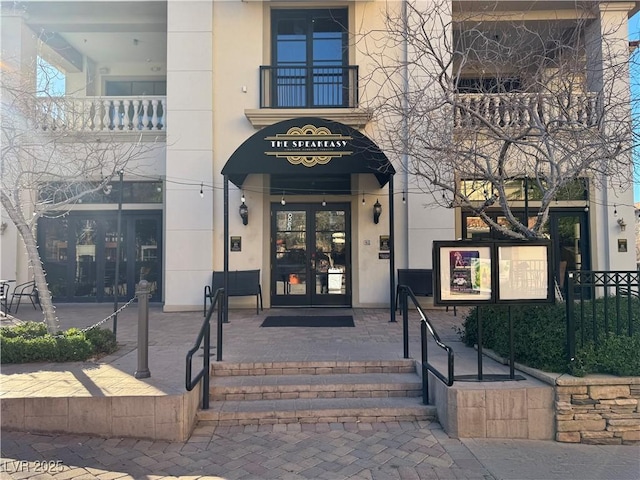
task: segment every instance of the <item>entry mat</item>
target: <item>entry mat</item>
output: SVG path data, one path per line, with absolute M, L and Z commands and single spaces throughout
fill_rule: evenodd
M 353 317 L 350 315 L 337 316 L 267 316 L 261 325 L 261 327 L 354 327 Z

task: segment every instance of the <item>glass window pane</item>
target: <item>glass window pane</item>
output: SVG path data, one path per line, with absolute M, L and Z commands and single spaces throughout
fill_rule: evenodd
M 97 221 L 86 219 L 78 222 L 76 226 L 75 238 L 76 244 L 76 261 L 75 284 L 75 296 L 86 297 L 96 297 L 96 249 Z

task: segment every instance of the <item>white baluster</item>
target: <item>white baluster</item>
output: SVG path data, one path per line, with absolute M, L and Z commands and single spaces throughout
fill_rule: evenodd
M 109 130 L 112 128 L 110 114 L 111 116 L 111 101 L 109 100 L 103 100 L 104 113 L 103 117 L 103 121 L 100 130 Z M 115 120 L 113 126 L 115 127 Z M 114 111 L 114 115 L 115 117 L 115 113 Z
M 149 108 L 150 100 L 145 98 L 142 102 L 143 113 L 142 116 L 142 125 L 144 130 L 148 130 L 149 128 L 149 122 L 150 120 L 148 112 Z
M 167 124 L 167 103 L 166 99 L 160 99 L 160 103 L 162 107 L 162 121 L 161 119 L 162 125 L 162 130 L 166 132 Z
M 131 103 L 129 100 L 125 99 L 123 102 L 123 130 L 131 130 L 133 126 L 133 120 L 131 117 L 130 107 Z
M 133 130 L 140 130 L 141 123 L 140 118 L 140 100 L 134 100 L 133 103 L 133 124 L 132 126 Z
M 158 107 L 158 100 L 156 99 L 151 100 L 152 105 L 152 109 L 153 109 L 151 121 L 152 127 L 153 130 L 157 129 L 158 123 L 157 109 Z
M 122 100 L 113 100 L 114 116 L 114 130 L 122 130 L 124 126 L 124 116 L 121 112 Z
M 91 104 L 92 104 L 93 114 L 91 129 L 95 131 L 100 129 L 101 115 L 101 103 L 96 99 L 92 99 Z

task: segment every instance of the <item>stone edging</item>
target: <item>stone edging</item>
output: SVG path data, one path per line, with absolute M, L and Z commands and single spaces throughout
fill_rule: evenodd
M 583 377 L 577 377 L 566 374 L 548 373 L 516 363 L 515 368 L 553 386 L 555 390 L 555 410 L 556 440 L 560 442 L 591 444 L 640 444 L 640 377 L 619 377 L 611 375 L 594 374 Z M 487 356 L 506 365 L 508 361 L 491 351 L 486 351 Z

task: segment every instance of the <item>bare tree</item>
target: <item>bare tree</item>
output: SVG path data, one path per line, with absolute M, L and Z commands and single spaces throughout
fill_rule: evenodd
M 474 212 L 496 230 L 512 238 L 544 237 L 549 208 L 558 199 L 575 196 L 590 185 L 630 189 L 632 176 L 631 151 L 634 142 L 629 112 L 629 53 L 626 44 L 626 24 L 599 25 L 597 2 L 583 2 L 577 11 L 571 20 L 535 21 L 507 18 L 497 10 L 489 11 L 487 5 L 498 6 L 500 2 L 483 2 L 481 12 L 464 12 L 465 5 L 473 7 L 477 3 L 436 0 L 428 2 L 404 1 L 400 10 L 385 12 L 384 28 L 362 35 L 357 45 L 375 62 L 366 86 L 385 150 L 399 158 L 406 156 L 405 166 L 416 184 L 409 187 L 432 193 L 434 202 L 447 207 L 459 206 Z M 533 221 L 513 213 L 514 207 L 521 209 L 526 198 Z M 508 223 L 498 223 L 487 212 L 499 206 Z
M 109 183 L 135 159 L 138 166 L 157 145 L 155 141 L 143 143 L 130 124 L 98 132 L 94 119 L 115 113 L 103 110 L 99 112 L 87 108 L 86 104 L 71 97 L 51 97 L 49 86 L 51 79 L 46 79 L 47 71 L 45 67 L 41 72 L 46 76 L 37 83 L 22 72 L 5 70 L 0 80 L 0 89 L 2 93 L 0 177 L 0 202 L 18 231 L 26 249 L 48 332 L 58 331 L 58 323 L 37 244 L 36 229 L 38 219 L 45 217 L 58 217 L 66 215 L 72 207 L 86 197 L 109 188 Z M 132 130 L 131 137 L 122 136 L 121 128 Z

